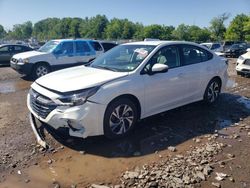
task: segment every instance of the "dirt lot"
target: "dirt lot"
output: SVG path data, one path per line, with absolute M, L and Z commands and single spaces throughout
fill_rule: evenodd
M 0 158 L 0 187 L 13 188 L 18 187 L 89 187 L 93 184 L 100 184 L 108 186 L 117 185 L 116 187 L 143 187 L 140 178 L 126 177 L 123 172 L 144 168 L 147 163 L 149 172 L 160 164 L 168 164 L 174 160 L 196 156 L 196 150 L 213 143 L 219 145 L 218 151 L 212 151 L 206 156 L 202 156 L 202 160 L 197 161 L 202 165 L 208 163 L 212 168 L 212 173 L 204 177 L 200 177 L 201 181 L 187 183 L 186 187 L 214 187 L 218 186 L 229 188 L 250 187 L 250 99 L 250 78 L 237 76 L 234 70 L 235 66 L 235 59 L 230 59 L 228 72 L 230 76 L 226 93 L 221 96 L 216 104 L 208 107 L 201 102 L 195 103 L 151 117 L 139 122 L 135 130 L 129 137 L 114 141 L 109 140 L 101 136 L 88 138 L 84 140 L 68 137 L 63 131 L 56 135 L 51 132 L 56 139 L 51 138 L 50 134 L 46 134 L 46 138 L 51 146 L 49 150 L 44 150 L 37 145 L 28 120 L 28 111 L 26 105 L 26 95 L 32 82 L 20 77 L 17 73 L 8 67 L 0 67 Z M 160 181 L 150 177 L 147 187 L 160 187 Z M 215 180 L 216 172 L 221 172 L 227 175 L 222 181 Z M 179 171 L 182 165 L 180 161 L 172 172 Z M 178 187 L 177 183 L 171 186 Z M 141 179 L 146 178 L 141 175 Z M 204 152 L 200 152 L 199 156 Z

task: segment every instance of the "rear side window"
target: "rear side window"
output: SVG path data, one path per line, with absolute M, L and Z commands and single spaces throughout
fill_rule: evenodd
M 103 50 L 100 44 L 98 43 L 100 42 L 92 41 L 90 43 L 95 50 L 96 51 L 102 51 Z
M 182 45 L 182 50 L 183 64 L 185 65 L 194 64 L 210 60 L 211 58 L 212 60 L 213 55 L 209 52 L 205 50 L 195 46 L 189 45 Z
M 20 46 L 14 46 L 14 52 L 22 52 L 24 49 Z
M 76 41 L 76 53 L 80 53 L 89 52 L 91 51 L 89 45 L 88 46 L 87 42 L 83 41 Z

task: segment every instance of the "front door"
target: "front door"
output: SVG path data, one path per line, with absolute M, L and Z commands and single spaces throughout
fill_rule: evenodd
M 178 47 L 174 46 L 166 46 L 162 48 L 154 55 L 144 69 L 149 69 L 156 63 L 160 63 L 168 65 L 169 69 L 168 72 L 162 73 L 157 73 L 152 75 L 148 74 L 143 74 L 144 80 L 145 90 L 146 112 L 146 116 L 158 113 L 179 106 L 183 101 L 185 97 L 186 87 L 185 70 L 181 65 L 179 52 Z
M 72 66 L 77 63 L 76 62 L 74 50 L 74 45 L 73 41 L 65 41 L 58 45 L 58 47 L 56 49 L 57 52 L 60 52 L 52 55 L 54 56 L 50 57 L 54 59 L 50 61 L 52 66 L 56 67 L 57 68 L 63 68 L 71 66 Z

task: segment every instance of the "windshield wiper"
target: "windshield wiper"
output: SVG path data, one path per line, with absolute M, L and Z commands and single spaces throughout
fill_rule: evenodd
M 96 68 L 108 70 L 112 71 L 117 72 L 117 69 L 112 68 L 108 67 L 100 66 L 96 65 L 92 65 L 91 67 Z

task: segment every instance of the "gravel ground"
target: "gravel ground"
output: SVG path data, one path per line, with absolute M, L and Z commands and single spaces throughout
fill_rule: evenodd
M 0 187 L 102 187 L 192 187 L 224 187 L 228 188 L 241 187 L 250 187 L 250 122 L 250 100 L 250 78 L 237 76 L 234 69 L 235 65 L 235 59 L 229 59 L 229 73 L 230 77 L 227 93 L 223 94 L 215 105 L 207 107 L 201 102 L 195 103 L 148 118 L 140 122 L 134 132 L 126 138 L 114 141 L 108 140 L 102 136 L 88 138 L 84 140 L 68 137 L 63 131 L 56 135 L 53 130 L 48 130 L 53 136 L 46 134 L 46 138 L 52 147 L 48 150 L 44 150 L 37 145 L 27 117 L 26 96 L 32 82 L 20 77 L 17 73 L 8 67 L 0 67 L 0 158 Z

